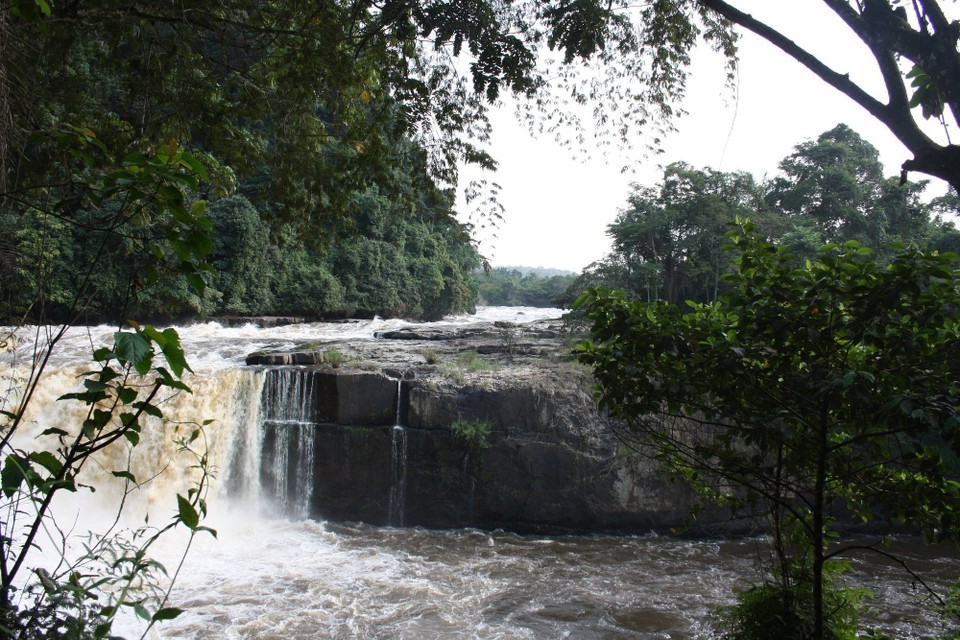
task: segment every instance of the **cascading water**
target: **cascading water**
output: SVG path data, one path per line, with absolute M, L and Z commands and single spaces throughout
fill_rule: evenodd
M 270 369 L 266 375 L 260 412 L 261 454 L 259 479 L 262 495 L 279 512 L 296 519 L 302 519 L 310 516 L 310 505 L 314 489 L 314 454 L 315 450 L 317 393 L 316 372 L 295 368 Z
M 397 395 L 395 423 L 392 428 L 391 461 L 391 477 L 388 524 L 391 526 L 402 527 L 404 523 L 404 512 L 406 492 L 407 460 L 407 430 L 401 423 L 402 380 L 397 380 Z
M 249 327 L 229 329 L 204 324 L 181 330 L 195 374 L 188 379 L 194 394 L 179 394 L 162 402 L 165 415 L 178 424 L 214 420 L 206 429 L 210 463 L 217 472 L 210 502 L 211 522 L 219 535 L 197 537 L 169 604 L 187 610 L 180 617 L 151 629 L 149 638 L 182 640 L 233 639 L 468 638 L 494 640 L 570 637 L 663 639 L 712 637 L 705 621 L 713 607 L 731 602 L 734 588 L 756 580 L 757 544 L 752 540 L 700 541 L 651 536 L 521 536 L 500 531 L 400 529 L 323 523 L 302 519 L 315 488 L 316 421 L 317 379 L 309 369 L 283 368 L 264 370 L 242 366 L 244 355 L 259 348 L 326 337 L 360 339 L 384 328 L 385 320 L 368 324 L 303 325 L 264 331 Z M 191 470 L 177 461 L 167 425 L 151 421 L 130 465 L 141 480 L 159 475 L 143 489 L 153 522 L 164 522 L 176 508 L 175 497 Z M 866 556 L 852 564 L 884 603 L 875 608 L 887 631 L 899 639 L 936 637 L 935 617 L 916 614 L 915 596 L 899 568 Z M 79 425 L 84 414 L 55 398 L 78 387 L 79 362 L 89 362 L 90 344 L 101 346 L 113 332 L 112 327 L 77 340 L 76 354 L 50 371 L 35 396 L 27 421 L 32 427 L 22 447 L 51 425 Z M 402 525 L 409 437 L 399 411 L 402 385 L 397 383 L 398 411 L 392 431 L 390 523 Z M 958 566 L 953 550 L 928 550 L 906 539 L 904 551 L 919 572 L 942 586 L 956 580 Z M 102 469 L 90 467 L 85 483 L 98 485 L 90 500 L 106 505 L 114 500 L 110 471 L 126 463 L 127 448 L 103 451 Z M 183 540 L 165 539 L 153 549 L 168 569 L 176 567 Z M 259 500 L 262 505 L 286 508 L 286 521 L 254 516 L 248 504 Z M 121 636 L 141 637 L 143 623 L 130 617 L 113 630 Z M 0 367 L 3 384 L 24 377 L 14 366 Z M 485 319 L 516 320 L 516 314 L 502 318 L 485 311 Z

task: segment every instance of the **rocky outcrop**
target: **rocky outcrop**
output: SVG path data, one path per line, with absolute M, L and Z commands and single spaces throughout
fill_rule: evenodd
M 269 467 L 281 459 L 286 468 L 265 470 L 261 479 L 269 486 L 267 493 L 292 492 L 305 497 L 308 515 L 323 519 L 438 528 L 471 526 L 528 531 L 663 531 L 685 526 L 696 499 L 689 488 L 666 479 L 653 462 L 623 448 L 591 398 L 589 372 L 566 357 L 558 334 L 550 340 L 512 340 L 503 345 L 502 328 L 492 328 L 499 337 L 485 343 L 482 336 L 429 337 L 424 340 L 449 346 L 442 354 L 431 353 L 432 365 L 415 358 L 417 340 L 404 335 L 392 348 L 378 341 L 367 345 L 337 346 L 351 353 L 352 361 L 337 368 L 298 367 L 270 369 L 264 393 L 274 398 L 265 403 L 264 464 Z M 290 418 L 281 407 L 284 396 L 313 406 Z M 295 479 L 306 464 L 310 467 L 307 481 Z M 285 437 L 283 429 L 297 429 L 298 437 Z M 298 388 L 298 392 L 278 390 L 277 385 Z

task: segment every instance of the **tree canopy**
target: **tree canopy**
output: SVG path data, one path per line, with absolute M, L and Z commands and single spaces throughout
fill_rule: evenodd
M 623 290 L 628 297 L 647 301 L 662 300 L 678 304 L 686 300 L 712 303 L 726 286 L 720 277 L 734 267 L 730 253 L 723 250 L 729 223 L 739 216 L 751 219 L 767 238 L 788 247 L 798 262 L 817 257 L 819 247 L 826 242 L 839 244 L 852 240 L 873 248 L 875 260 L 884 265 L 896 252 L 898 246 L 914 245 L 953 251 L 956 231 L 952 219 L 957 213 L 954 193 L 927 202 L 923 197 L 927 182 L 901 182 L 897 177 L 884 177 L 877 150 L 846 125 L 840 124 L 812 140 L 801 142 L 780 164 L 781 173 L 759 183 L 750 174 L 695 168 L 680 162 L 665 167 L 661 181 L 653 187 L 633 185 L 625 206 L 607 230 L 612 240 L 612 252 L 581 275 L 565 298 L 570 302 L 591 285 Z
M 787 638 L 833 638 L 846 608 L 824 607 L 829 578 L 828 563 L 858 548 L 858 542 L 831 543 L 833 532 L 846 521 L 882 519 L 907 523 L 933 538 L 960 539 L 960 434 L 958 430 L 956 346 L 960 332 L 960 274 L 952 264 L 957 256 L 913 249 L 896 255 L 887 267 L 879 266 L 857 242 L 824 246 L 816 258 L 799 267 L 788 249 L 764 241 L 749 222 L 729 234 L 738 253 L 735 270 L 725 278 L 729 287 L 714 304 L 691 304 L 688 310 L 667 302 L 628 301 L 619 293 L 592 288 L 580 300 L 592 325 L 591 338 L 578 347 L 581 361 L 594 367 L 600 405 L 621 421 L 620 436 L 637 447 L 650 447 L 671 472 L 736 510 L 764 514 L 773 538 L 778 608 Z M 801 610 L 812 599 L 809 617 Z

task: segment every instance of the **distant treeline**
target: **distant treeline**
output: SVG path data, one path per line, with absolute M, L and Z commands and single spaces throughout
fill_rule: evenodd
M 478 285 L 481 304 L 496 306 L 513 306 L 554 307 L 558 306 L 557 300 L 572 284 L 576 278 L 575 274 L 554 269 L 547 269 L 520 267 L 501 267 L 486 271 L 476 271 L 475 275 Z

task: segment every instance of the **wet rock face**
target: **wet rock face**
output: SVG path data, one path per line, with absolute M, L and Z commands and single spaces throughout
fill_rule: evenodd
M 665 530 L 681 525 L 695 499 L 688 489 L 665 480 L 650 461 L 625 453 L 592 403 L 587 372 L 573 365 L 554 366 L 545 361 L 534 367 L 528 363 L 489 370 L 444 375 L 429 367 L 388 370 L 405 378 L 402 382 L 383 373 L 342 369 L 288 368 L 270 372 L 264 394 L 285 395 L 269 388 L 271 375 L 299 389 L 296 402 L 314 403 L 316 407 L 298 410 L 309 422 L 310 435 L 284 439 L 290 452 L 286 457 L 264 451 L 264 464 L 280 459 L 288 468 L 261 473 L 263 481 L 287 492 L 297 486 L 291 503 L 306 504 L 307 515 L 324 519 L 439 528 L 473 526 L 523 531 L 600 530 L 638 531 Z M 296 482 L 293 478 L 306 463 L 312 468 L 308 480 Z M 268 433 L 265 446 L 281 439 Z M 312 486 L 307 496 L 302 488 L 304 481 Z M 298 375 L 310 382 L 292 383 Z M 276 420 L 269 429 L 285 428 Z M 463 424 L 476 431 L 465 434 Z

